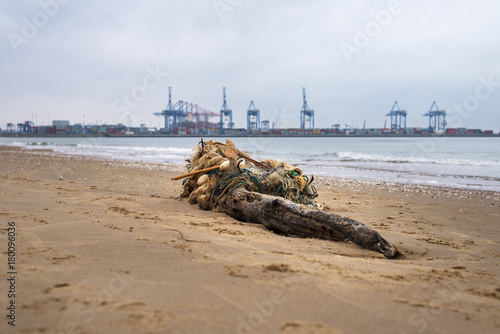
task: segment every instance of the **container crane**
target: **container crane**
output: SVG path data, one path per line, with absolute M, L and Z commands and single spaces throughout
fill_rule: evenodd
M 439 110 L 435 101 L 434 101 L 430 108 L 428 112 L 423 115 L 425 117 L 429 117 L 429 129 L 433 132 L 441 131 L 445 131 L 446 123 L 446 111 L 444 110 Z
M 258 130 L 260 127 L 260 110 L 256 108 L 253 100 L 252 100 L 248 108 L 247 113 L 247 131 Z
M 233 128 L 234 124 L 232 120 L 232 111 L 228 106 L 226 100 L 226 87 L 223 87 L 223 104 L 220 111 L 220 115 L 219 130 L 220 134 L 224 134 L 224 121 L 223 117 L 228 116 L 229 118 L 228 128 L 231 129 Z
M 390 116 L 391 118 L 391 131 L 399 132 L 401 130 L 405 130 L 406 128 L 406 118 L 407 114 L 406 110 L 400 110 L 400 108 L 397 101 L 395 101 L 391 110 L 386 116 Z
M 303 105 L 302 109 L 300 113 L 300 125 L 301 129 L 305 129 L 306 121 L 306 117 L 308 117 L 309 128 L 314 129 L 314 110 L 309 108 L 309 107 L 306 100 L 306 88 L 304 87 L 302 88 L 303 92 Z

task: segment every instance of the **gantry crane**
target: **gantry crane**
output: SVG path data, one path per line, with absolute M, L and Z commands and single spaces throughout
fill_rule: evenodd
M 228 106 L 226 100 L 226 87 L 223 87 L 223 104 L 220 111 L 220 115 L 219 130 L 220 134 L 224 134 L 224 117 L 227 116 L 229 117 L 228 128 L 231 129 L 233 128 L 234 124 L 232 120 L 232 111 Z
M 300 113 L 300 127 L 301 129 L 305 129 L 306 125 L 306 116 L 307 118 L 308 124 L 310 129 L 314 129 L 314 110 L 309 108 L 309 107 L 306 100 L 306 88 L 304 87 L 302 88 L 303 92 L 303 105 L 302 109 Z
M 430 108 L 428 112 L 423 115 L 425 117 L 429 117 L 429 129 L 433 132 L 440 131 L 444 131 L 446 127 L 446 111 L 444 110 L 439 110 L 435 101 L 434 101 Z
M 391 131 L 395 131 L 399 132 L 401 130 L 405 130 L 406 128 L 406 118 L 407 114 L 406 110 L 401 110 L 397 101 L 395 101 L 391 110 L 386 116 L 390 116 L 391 118 Z
M 253 100 L 252 100 L 248 108 L 247 113 L 247 131 L 259 130 L 260 126 L 260 110 L 256 108 Z

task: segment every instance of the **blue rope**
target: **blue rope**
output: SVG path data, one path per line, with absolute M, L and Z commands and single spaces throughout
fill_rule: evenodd
M 212 171 L 207 175 L 211 176 L 219 172 L 220 170 L 221 169 L 217 169 Z
M 226 204 L 227 198 L 235 189 L 241 185 L 248 183 L 245 181 L 246 182 L 242 182 L 234 186 L 228 193 L 225 197 L 224 202 L 224 204 Z
M 275 195 L 279 193 L 281 189 L 281 187 L 279 187 L 273 195 Z

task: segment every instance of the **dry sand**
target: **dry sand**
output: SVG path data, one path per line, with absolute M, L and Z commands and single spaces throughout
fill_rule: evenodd
M 0 305 L 7 315 L 7 223 L 16 222 L 16 327 L 8 326 L 6 317 L 0 324 L 0 333 L 368 333 L 500 333 L 500 193 L 495 193 L 338 180 L 320 180 L 318 190 L 327 210 L 355 219 L 375 228 L 403 254 L 398 259 L 390 260 L 350 243 L 284 237 L 270 232 L 260 225 L 239 222 L 221 213 L 203 211 L 179 197 L 181 182 L 170 181 L 171 177 L 182 172 L 181 167 L 158 164 L 142 164 L 59 155 L 49 151 L 25 150 L 3 147 L 0 151 L 1 204 L 1 264 Z

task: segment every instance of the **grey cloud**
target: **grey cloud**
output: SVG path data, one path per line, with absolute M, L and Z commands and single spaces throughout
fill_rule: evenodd
M 435 99 L 440 107 L 448 110 L 474 92 L 479 77 L 491 75 L 500 82 L 500 31 L 496 28 L 500 5 L 497 1 L 400 1 L 401 12 L 391 16 L 389 24 L 347 61 L 340 47 L 342 43 L 354 44 L 357 31 L 376 21 L 372 13 L 387 10 L 390 1 L 235 1 L 219 0 L 233 7 L 220 18 L 213 1 L 73 1 L 60 6 L 58 13 L 15 53 L 7 37 L 10 32 L 20 34 L 24 18 L 30 20 L 41 8 L 38 1 L 6 2 L 1 3 L 1 26 L 2 37 L 0 59 L 1 90 L 0 95 L 0 128 L 8 122 L 20 122 L 37 114 L 39 119 L 60 118 L 79 123 L 85 114 L 96 120 L 110 114 L 111 104 L 118 97 L 140 83 L 148 66 L 158 66 L 170 74 L 163 83 L 132 110 L 130 115 L 136 126 L 141 121 L 157 125 L 162 121 L 153 115 L 167 105 L 167 86 L 173 86 L 174 99 L 185 99 L 217 111 L 222 103 L 222 85 L 228 88 L 228 103 L 233 110 L 236 127 L 245 127 L 246 109 L 252 98 L 262 112 L 262 119 L 275 117 L 276 109 L 287 109 L 298 120 L 302 103 L 301 88 L 307 86 L 309 105 L 316 110 L 316 126 L 329 127 L 335 123 L 352 123 L 374 127 L 382 125 L 395 99 L 409 112 L 408 126 L 425 126 L 427 122 L 423 115 Z M 500 130 L 500 120 L 497 109 L 500 102 L 500 93 L 496 92 L 464 121 L 464 126 Z M 58 0 L 41 0 L 45 3 Z

